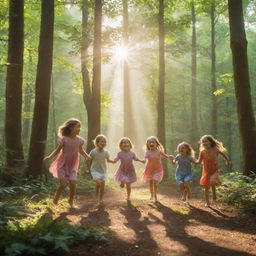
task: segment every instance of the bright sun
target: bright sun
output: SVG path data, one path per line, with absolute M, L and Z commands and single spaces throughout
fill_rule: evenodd
M 116 58 L 120 60 L 123 60 L 127 59 L 128 55 L 128 48 L 126 46 L 122 45 L 117 45 L 114 50 Z

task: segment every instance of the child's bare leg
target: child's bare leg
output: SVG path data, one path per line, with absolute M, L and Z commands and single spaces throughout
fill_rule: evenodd
M 60 196 L 67 185 L 68 183 L 66 179 L 61 179 L 58 187 L 54 197 L 53 202 L 54 204 L 58 204 L 58 203 Z
M 154 196 L 154 200 L 157 201 L 157 189 L 158 191 L 157 185 L 157 181 L 153 180 L 153 190 Z
M 153 180 L 151 180 L 149 181 L 150 193 L 151 195 L 150 200 L 153 200 Z
M 206 205 L 209 206 L 210 206 L 209 193 L 210 186 L 205 186 L 205 190 L 204 193 L 205 191 L 205 195 Z
M 126 183 L 127 196 L 127 200 L 130 200 L 131 188 L 131 183 Z
M 99 198 L 99 202 L 102 202 L 103 197 L 104 193 L 105 186 L 105 182 L 103 179 L 100 183 L 100 189 Z
M 184 202 L 185 201 L 185 197 L 186 199 L 185 194 L 185 190 L 184 183 L 180 184 L 181 198 Z
M 72 180 L 70 180 L 70 194 L 69 203 L 72 209 L 73 207 L 74 209 L 74 197 L 76 193 L 76 181 Z
M 186 192 L 187 199 L 190 199 L 191 197 L 191 191 L 189 182 L 184 182 L 184 184 Z
M 121 188 L 124 188 L 124 184 L 125 186 L 124 182 L 121 182 L 120 185 Z
M 100 181 L 98 180 L 96 180 L 96 197 L 98 200 L 100 188 Z
M 213 197 L 213 201 L 216 201 L 217 199 L 216 193 L 216 189 L 215 185 L 211 185 Z

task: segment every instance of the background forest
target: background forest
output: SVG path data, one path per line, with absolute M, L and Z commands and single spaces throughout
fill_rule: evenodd
M 232 161 L 234 170 L 239 170 L 242 166 L 241 150 L 237 117 L 236 104 L 232 74 L 232 59 L 230 47 L 227 3 L 222 1 L 216 1 L 213 10 L 210 1 L 195 1 L 194 6 L 196 42 L 196 73 L 192 74 L 192 26 L 191 1 L 166 1 L 164 13 L 166 74 L 165 84 L 166 152 L 174 153 L 177 143 L 185 140 L 195 144 L 203 134 L 212 134 L 224 143 Z M 87 138 L 87 115 L 85 106 L 83 102 L 83 88 L 81 68 L 82 7 L 80 1 L 55 1 L 53 62 L 47 143 L 47 152 L 54 148 L 58 126 L 65 120 L 71 117 L 76 117 L 83 121 L 81 136 Z M 141 90 L 142 97 L 137 98 L 135 92 L 131 96 L 137 112 L 132 118 L 136 119 L 136 125 L 142 127 L 139 143 L 135 142 L 138 151 L 144 146 L 145 138 L 150 135 L 156 133 L 157 113 L 158 61 L 158 4 L 154 1 L 129 1 L 129 54 L 130 82 L 133 91 Z M 122 88 L 122 81 L 119 77 L 117 66 L 113 57 L 117 51 L 115 47 L 122 44 L 123 36 L 122 1 L 105 1 L 103 5 L 102 24 L 102 53 L 101 132 L 108 135 L 109 123 L 113 123 L 113 104 L 122 104 L 122 102 L 113 102 L 113 88 L 118 82 Z M 24 61 L 22 115 L 22 139 L 25 157 L 28 152 L 35 97 L 35 86 L 40 26 L 41 1 L 27 1 L 25 3 L 24 34 Z M 1 137 L 2 163 L 4 167 L 5 146 L 4 139 L 5 88 L 8 33 L 8 1 L 1 1 L 1 28 L 0 35 L 1 59 L 0 74 L 2 83 L 1 98 Z M 249 63 L 250 70 L 252 102 L 255 102 L 255 1 L 243 1 L 246 33 L 247 33 Z M 93 1 L 84 1 L 87 5 L 87 18 L 88 68 L 91 80 L 92 74 L 93 42 Z M 195 105 L 197 105 L 197 123 L 196 136 L 192 142 L 190 133 L 194 132 L 191 123 L 192 118 L 191 109 L 191 84 L 194 77 L 196 81 L 197 93 Z M 109 138 L 110 148 L 117 147 L 116 142 L 122 134 L 121 127 L 117 125 L 111 128 L 117 136 L 116 140 L 112 143 L 113 138 Z M 116 117 L 121 123 L 123 117 L 122 113 L 118 113 Z M 213 57 L 215 67 L 214 74 L 212 74 Z M 144 106 L 139 106 L 142 98 Z M 212 111 L 216 112 L 214 121 Z M 212 47 L 214 47 L 215 56 L 213 56 Z M 212 78 L 216 84 L 214 89 Z M 215 34 L 213 39 L 211 33 Z

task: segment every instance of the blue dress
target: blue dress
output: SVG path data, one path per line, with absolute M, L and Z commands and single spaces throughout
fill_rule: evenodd
M 175 159 L 178 165 L 176 169 L 175 177 L 178 184 L 181 184 L 185 182 L 191 182 L 193 178 L 192 163 L 194 160 L 195 162 L 195 158 L 188 156 L 185 158 L 184 158 L 179 154 L 178 154 Z

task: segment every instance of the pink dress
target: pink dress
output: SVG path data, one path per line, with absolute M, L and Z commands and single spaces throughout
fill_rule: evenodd
M 74 139 L 71 138 L 67 136 L 63 136 L 58 139 L 58 143 L 63 146 L 63 147 L 57 158 L 51 165 L 49 169 L 49 170 L 53 175 L 55 177 L 61 179 L 76 180 L 78 168 L 79 166 L 79 150 L 80 146 L 84 144 L 84 139 L 78 136 Z
M 150 150 L 146 152 L 145 158 L 149 159 L 147 161 L 147 163 L 145 169 L 142 176 L 142 181 L 146 181 L 154 180 L 160 182 L 163 178 L 163 174 L 164 174 L 162 165 L 161 160 L 161 153 L 163 153 L 159 150 L 155 151 L 150 151 Z
M 136 181 L 137 180 L 135 170 L 133 163 L 133 160 L 137 158 L 134 152 L 124 152 L 122 151 L 117 154 L 117 160 L 118 158 L 121 162 L 121 163 L 114 177 L 115 180 L 120 182 L 127 183 L 132 183 Z
M 203 166 L 202 175 L 200 180 L 200 184 L 204 186 L 217 185 L 221 185 L 221 182 L 219 176 L 218 157 L 219 151 L 216 149 L 214 149 L 210 151 L 203 150 L 200 154 L 201 160 L 202 158 Z

